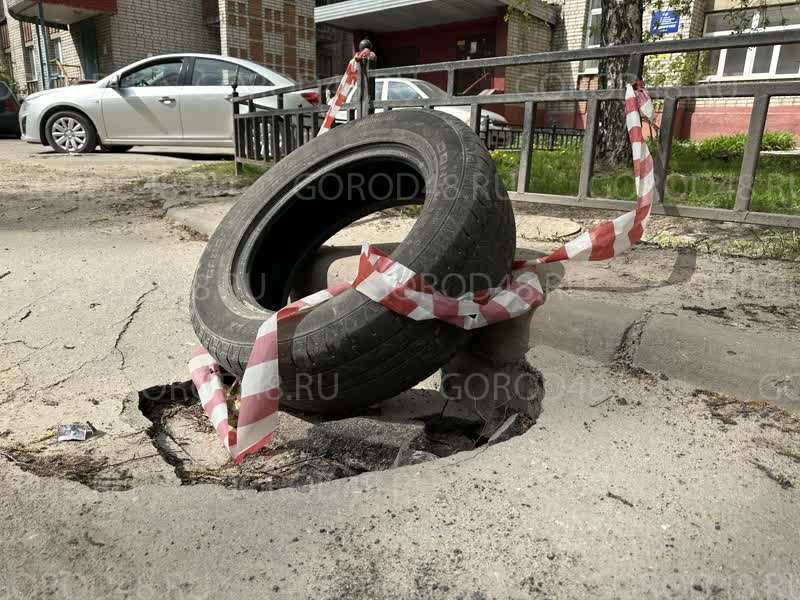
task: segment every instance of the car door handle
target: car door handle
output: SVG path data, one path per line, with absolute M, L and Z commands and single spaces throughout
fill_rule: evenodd
M 164 104 L 170 104 L 176 102 L 175 98 L 164 96 L 159 99 L 159 103 L 160 102 Z

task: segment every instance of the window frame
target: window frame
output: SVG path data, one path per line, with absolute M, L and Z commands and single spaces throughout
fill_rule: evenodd
M 39 81 L 39 67 L 34 46 L 30 45 L 23 46 L 23 65 L 27 84 L 28 83 Z M 30 53 L 30 59 L 28 59 L 28 53 Z
M 589 43 L 592 34 L 590 26 L 593 16 L 599 16 L 602 20 L 602 5 L 600 4 L 596 7 L 592 8 L 592 0 L 587 0 L 587 8 L 585 24 L 584 47 L 588 49 L 601 47 L 601 43 L 593 44 Z M 590 75 L 599 73 L 599 60 L 586 60 L 581 62 L 579 74 L 586 74 Z
M 421 90 L 410 80 L 404 80 L 401 78 L 396 79 L 389 79 L 385 81 L 384 93 L 386 100 L 390 100 L 389 95 L 390 88 L 392 84 L 404 85 L 413 91 L 417 94 L 417 98 L 412 98 L 398 99 L 401 100 L 412 100 L 412 101 L 428 99 L 428 96 Z
M 246 71 L 253 74 L 256 77 L 260 77 L 267 83 L 238 84 L 238 86 L 274 88 L 278 86 L 266 76 L 256 71 L 249 67 L 221 58 L 198 57 L 191 57 L 191 65 L 187 69 L 185 85 L 192 87 L 232 87 L 223 85 L 211 86 L 198 85 L 194 84 L 194 78 L 195 68 L 198 61 L 203 61 L 218 62 L 233 67 L 235 71 L 237 67 L 242 71 Z
M 141 64 L 134 67 L 123 72 L 119 75 L 119 85 L 120 89 L 137 89 L 141 87 L 151 87 L 149 86 L 127 86 L 123 85 L 124 79 L 137 72 L 157 65 L 171 63 L 177 61 L 181 63 L 181 65 L 178 76 L 178 80 L 175 85 L 165 86 L 154 86 L 157 87 L 179 87 L 185 85 L 185 81 L 187 70 L 187 61 L 185 57 L 175 56 L 167 58 L 163 58 Z
M 800 62 L 798 66 L 798 71 L 793 74 L 780 74 L 776 72 L 783 44 L 773 44 L 769 72 L 753 73 L 754 62 L 757 48 L 753 47 L 746 48 L 745 60 L 741 75 L 723 75 L 728 52 L 727 48 L 721 49 L 716 72 L 705 76 L 702 81 L 711 82 L 742 81 L 756 81 L 768 79 L 800 79 Z M 765 27 L 759 27 L 762 10 L 759 8 L 754 11 L 750 24 L 750 28 L 743 30 L 742 33 L 748 33 L 791 30 L 800 29 L 800 23 L 789 25 L 769 25 Z M 704 17 L 704 30 L 703 37 L 722 37 L 734 34 L 732 29 L 707 33 L 709 16 L 730 13 L 736 11 L 727 10 L 706 13 Z M 767 10 L 784 6 L 794 6 L 794 4 L 786 5 L 769 5 Z M 762 46 L 760 48 L 767 48 L 771 46 Z M 752 9 L 738 9 L 742 10 L 754 10 Z

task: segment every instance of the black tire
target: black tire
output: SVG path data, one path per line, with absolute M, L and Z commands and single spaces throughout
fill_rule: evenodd
M 477 289 L 498 284 L 510 270 L 515 250 L 515 227 L 512 208 L 492 161 L 477 135 L 461 121 L 438 111 L 406 110 L 380 114 L 342 126 L 295 151 L 260 178 L 233 207 L 212 236 L 198 266 L 192 289 L 192 322 L 200 341 L 225 369 L 237 375 L 243 374 L 259 326 L 272 312 L 286 304 L 295 274 L 328 238 L 348 224 L 387 205 L 419 203 L 424 192 L 424 206 L 413 229 L 391 258 L 440 283 L 446 275 L 484 274 L 473 281 Z M 304 412 L 341 413 L 374 404 L 402 392 L 434 373 L 469 340 L 469 333 L 439 321 L 417 322 L 392 312 L 351 289 L 280 330 L 280 370 L 283 381 L 283 404 Z M 389 188 L 371 187 L 371 196 L 337 195 L 328 173 L 335 173 L 347 182 L 352 174 L 375 175 L 374 181 L 387 181 L 379 174 L 387 173 L 400 183 L 399 194 L 387 200 Z M 464 281 L 454 276 L 435 287 L 450 295 L 464 294 Z M 309 206 L 312 195 L 324 198 Z
M 101 145 L 101 149 L 105 152 L 114 153 L 124 153 L 130 151 L 134 146 L 122 145 Z
M 84 115 L 75 111 L 64 110 L 55 113 L 47 119 L 45 131 L 47 141 L 54 151 L 61 153 L 90 153 L 94 151 L 97 145 L 97 133 L 91 121 Z M 58 134 L 64 133 L 63 127 L 65 123 L 75 122 L 80 125 L 80 129 L 76 127 L 72 131 L 74 136 L 82 135 L 76 138 L 80 143 L 73 144 L 61 140 L 65 139 Z M 78 135 L 78 131 L 83 132 Z

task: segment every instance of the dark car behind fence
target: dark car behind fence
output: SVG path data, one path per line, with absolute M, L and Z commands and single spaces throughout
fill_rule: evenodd
M 505 67 L 627 57 L 630 76 L 640 78 L 646 55 L 692 52 L 800 43 L 800 29 L 718 37 L 688 39 L 490 58 L 370 70 L 367 63 L 361 63 L 359 91 L 344 109 L 350 119 L 359 118 L 380 110 L 453 106 L 470 106 L 470 126 L 492 147 L 518 150 L 520 155 L 517 190 L 509 192 L 512 200 L 628 211 L 635 205 L 630 201 L 592 197 L 591 189 L 601 103 L 624 100 L 625 89 L 538 91 L 492 95 L 455 96 L 455 74 L 462 69 Z M 649 88 L 650 96 L 661 106 L 660 131 L 655 162 L 657 189 L 652 212 L 675 216 L 766 225 L 800 228 L 800 215 L 757 212 L 751 210 L 752 195 L 769 105 L 771 97 L 800 95 L 800 79 L 782 79 L 762 81 L 705 82 L 694 85 Z M 753 104 L 733 209 L 664 204 L 662 200 L 669 166 L 679 101 L 710 98 L 751 98 Z M 334 77 L 257 94 L 233 97 L 235 163 L 271 164 L 310 140 L 321 124 L 328 107 L 324 104 L 305 108 L 283 109 L 283 95 L 313 87 L 323 98 L 325 88 L 338 86 L 340 77 Z M 576 196 L 562 196 L 531 193 L 529 189 L 534 150 L 554 149 L 561 146 L 582 145 L 581 167 Z M 375 100 L 375 79 L 391 77 L 412 77 L 435 72 L 447 73 L 447 97 L 435 99 Z M 537 110 L 551 102 L 586 102 L 585 130 L 557 131 L 535 128 Z M 500 104 L 523 105 L 523 125 L 520 131 L 484 127 L 483 106 Z M 277 100 L 277 109 L 257 108 L 256 99 L 274 96 Z

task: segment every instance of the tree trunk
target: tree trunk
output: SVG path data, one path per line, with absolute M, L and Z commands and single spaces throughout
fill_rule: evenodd
M 642 39 L 643 0 L 601 0 L 602 12 L 600 30 L 600 46 L 607 46 L 640 43 Z M 602 108 L 598 132 L 598 145 L 597 154 L 598 162 L 607 167 L 626 165 L 630 162 L 630 153 L 628 144 L 624 106 L 618 102 L 604 102 Z M 640 73 L 629 73 L 629 57 L 601 60 L 599 68 L 600 89 L 616 89 L 623 88 L 625 84 L 638 78 Z

